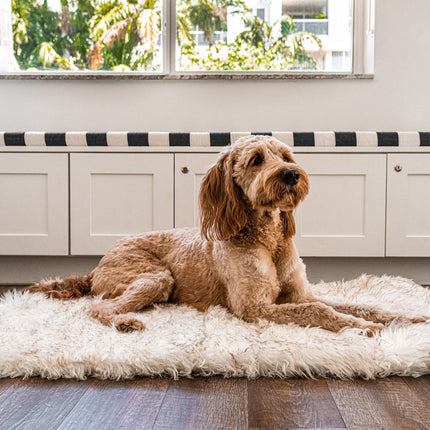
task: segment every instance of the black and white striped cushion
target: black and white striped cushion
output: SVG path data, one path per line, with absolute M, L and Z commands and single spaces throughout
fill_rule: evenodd
M 149 146 L 162 146 L 221 147 L 234 143 L 238 138 L 248 135 L 271 135 L 292 146 L 299 147 L 377 147 L 407 147 L 430 146 L 430 132 L 339 132 L 327 131 L 325 132 L 192 132 L 188 133 L 182 132 L 71 132 L 60 133 L 40 132 L 0 132 L 0 146 Z

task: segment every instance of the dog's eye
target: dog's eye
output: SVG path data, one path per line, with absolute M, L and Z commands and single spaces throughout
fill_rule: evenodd
M 260 155 L 257 155 L 253 160 L 253 166 L 262 164 L 264 160 L 263 159 Z
M 290 162 L 290 160 L 288 156 L 284 156 L 283 158 L 284 162 Z

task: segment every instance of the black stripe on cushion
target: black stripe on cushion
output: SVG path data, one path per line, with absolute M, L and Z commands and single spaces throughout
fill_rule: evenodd
M 420 146 L 430 146 L 430 132 L 419 132 L 420 140 Z
M 335 138 L 336 146 L 357 146 L 356 132 L 335 132 Z
M 294 146 L 315 146 L 315 142 L 314 133 L 312 132 L 295 132 L 293 133 L 294 139 Z
M 129 132 L 127 133 L 127 137 L 128 145 L 131 146 L 149 146 L 148 135 L 148 133 L 142 132 Z
M 169 133 L 169 145 L 172 146 L 190 146 L 190 133 Z
M 226 146 L 231 144 L 231 137 L 230 133 L 220 133 L 216 132 L 212 133 L 211 131 L 210 136 L 210 146 Z
M 399 146 L 399 140 L 398 133 L 396 132 L 377 132 L 378 142 L 378 146 Z
M 107 146 L 107 137 L 106 133 L 87 133 L 86 135 L 87 145 L 90 146 Z
M 4 135 L 4 141 L 6 146 L 25 146 L 24 132 L 5 132 Z
M 66 142 L 65 133 L 45 133 L 45 144 L 48 146 L 66 146 Z
M 251 135 L 261 135 L 272 136 L 272 132 L 251 132 Z

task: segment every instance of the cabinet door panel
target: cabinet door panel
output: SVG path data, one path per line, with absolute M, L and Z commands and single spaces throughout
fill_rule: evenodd
M 384 256 L 385 214 L 385 167 L 386 159 L 384 155 L 356 155 L 296 154 L 297 161 L 310 173 L 311 192 L 296 212 L 297 233 L 295 240 L 302 255 L 307 256 Z M 198 192 L 201 180 L 208 167 L 216 161 L 218 154 L 182 154 L 176 156 L 175 172 L 176 178 L 175 227 L 198 226 Z M 182 167 L 187 167 L 188 173 L 182 173 Z
M 296 154 L 297 161 L 309 174 L 311 186 L 310 192 L 305 200 L 299 207 L 296 213 L 296 224 L 297 230 L 295 241 L 301 255 L 306 256 L 384 256 L 385 218 L 385 182 L 386 160 L 385 155 L 345 154 Z
M 0 153 L 0 255 L 68 255 L 68 154 L 10 154 Z
M 387 236 L 387 256 L 430 257 L 430 154 L 389 154 L 388 159 Z
M 82 255 L 102 255 L 121 237 L 146 231 L 173 228 L 173 155 L 169 154 L 71 154 L 71 199 L 72 203 L 71 222 L 71 254 Z
M 191 227 L 199 225 L 199 214 L 198 195 L 201 182 L 206 172 L 210 166 L 216 162 L 219 154 L 177 154 L 175 160 L 175 227 Z M 182 172 L 183 168 L 187 168 L 186 173 Z

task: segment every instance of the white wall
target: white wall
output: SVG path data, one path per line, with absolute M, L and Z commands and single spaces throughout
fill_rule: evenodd
M 0 81 L 0 130 L 15 131 L 27 130 L 40 131 L 86 130 L 91 131 L 122 130 L 147 131 L 208 131 L 323 130 L 415 130 L 430 131 L 430 26 L 428 22 L 430 3 L 426 0 L 415 0 L 412 8 L 400 0 L 376 0 L 376 47 L 375 76 L 374 80 L 274 81 L 41 81 Z

